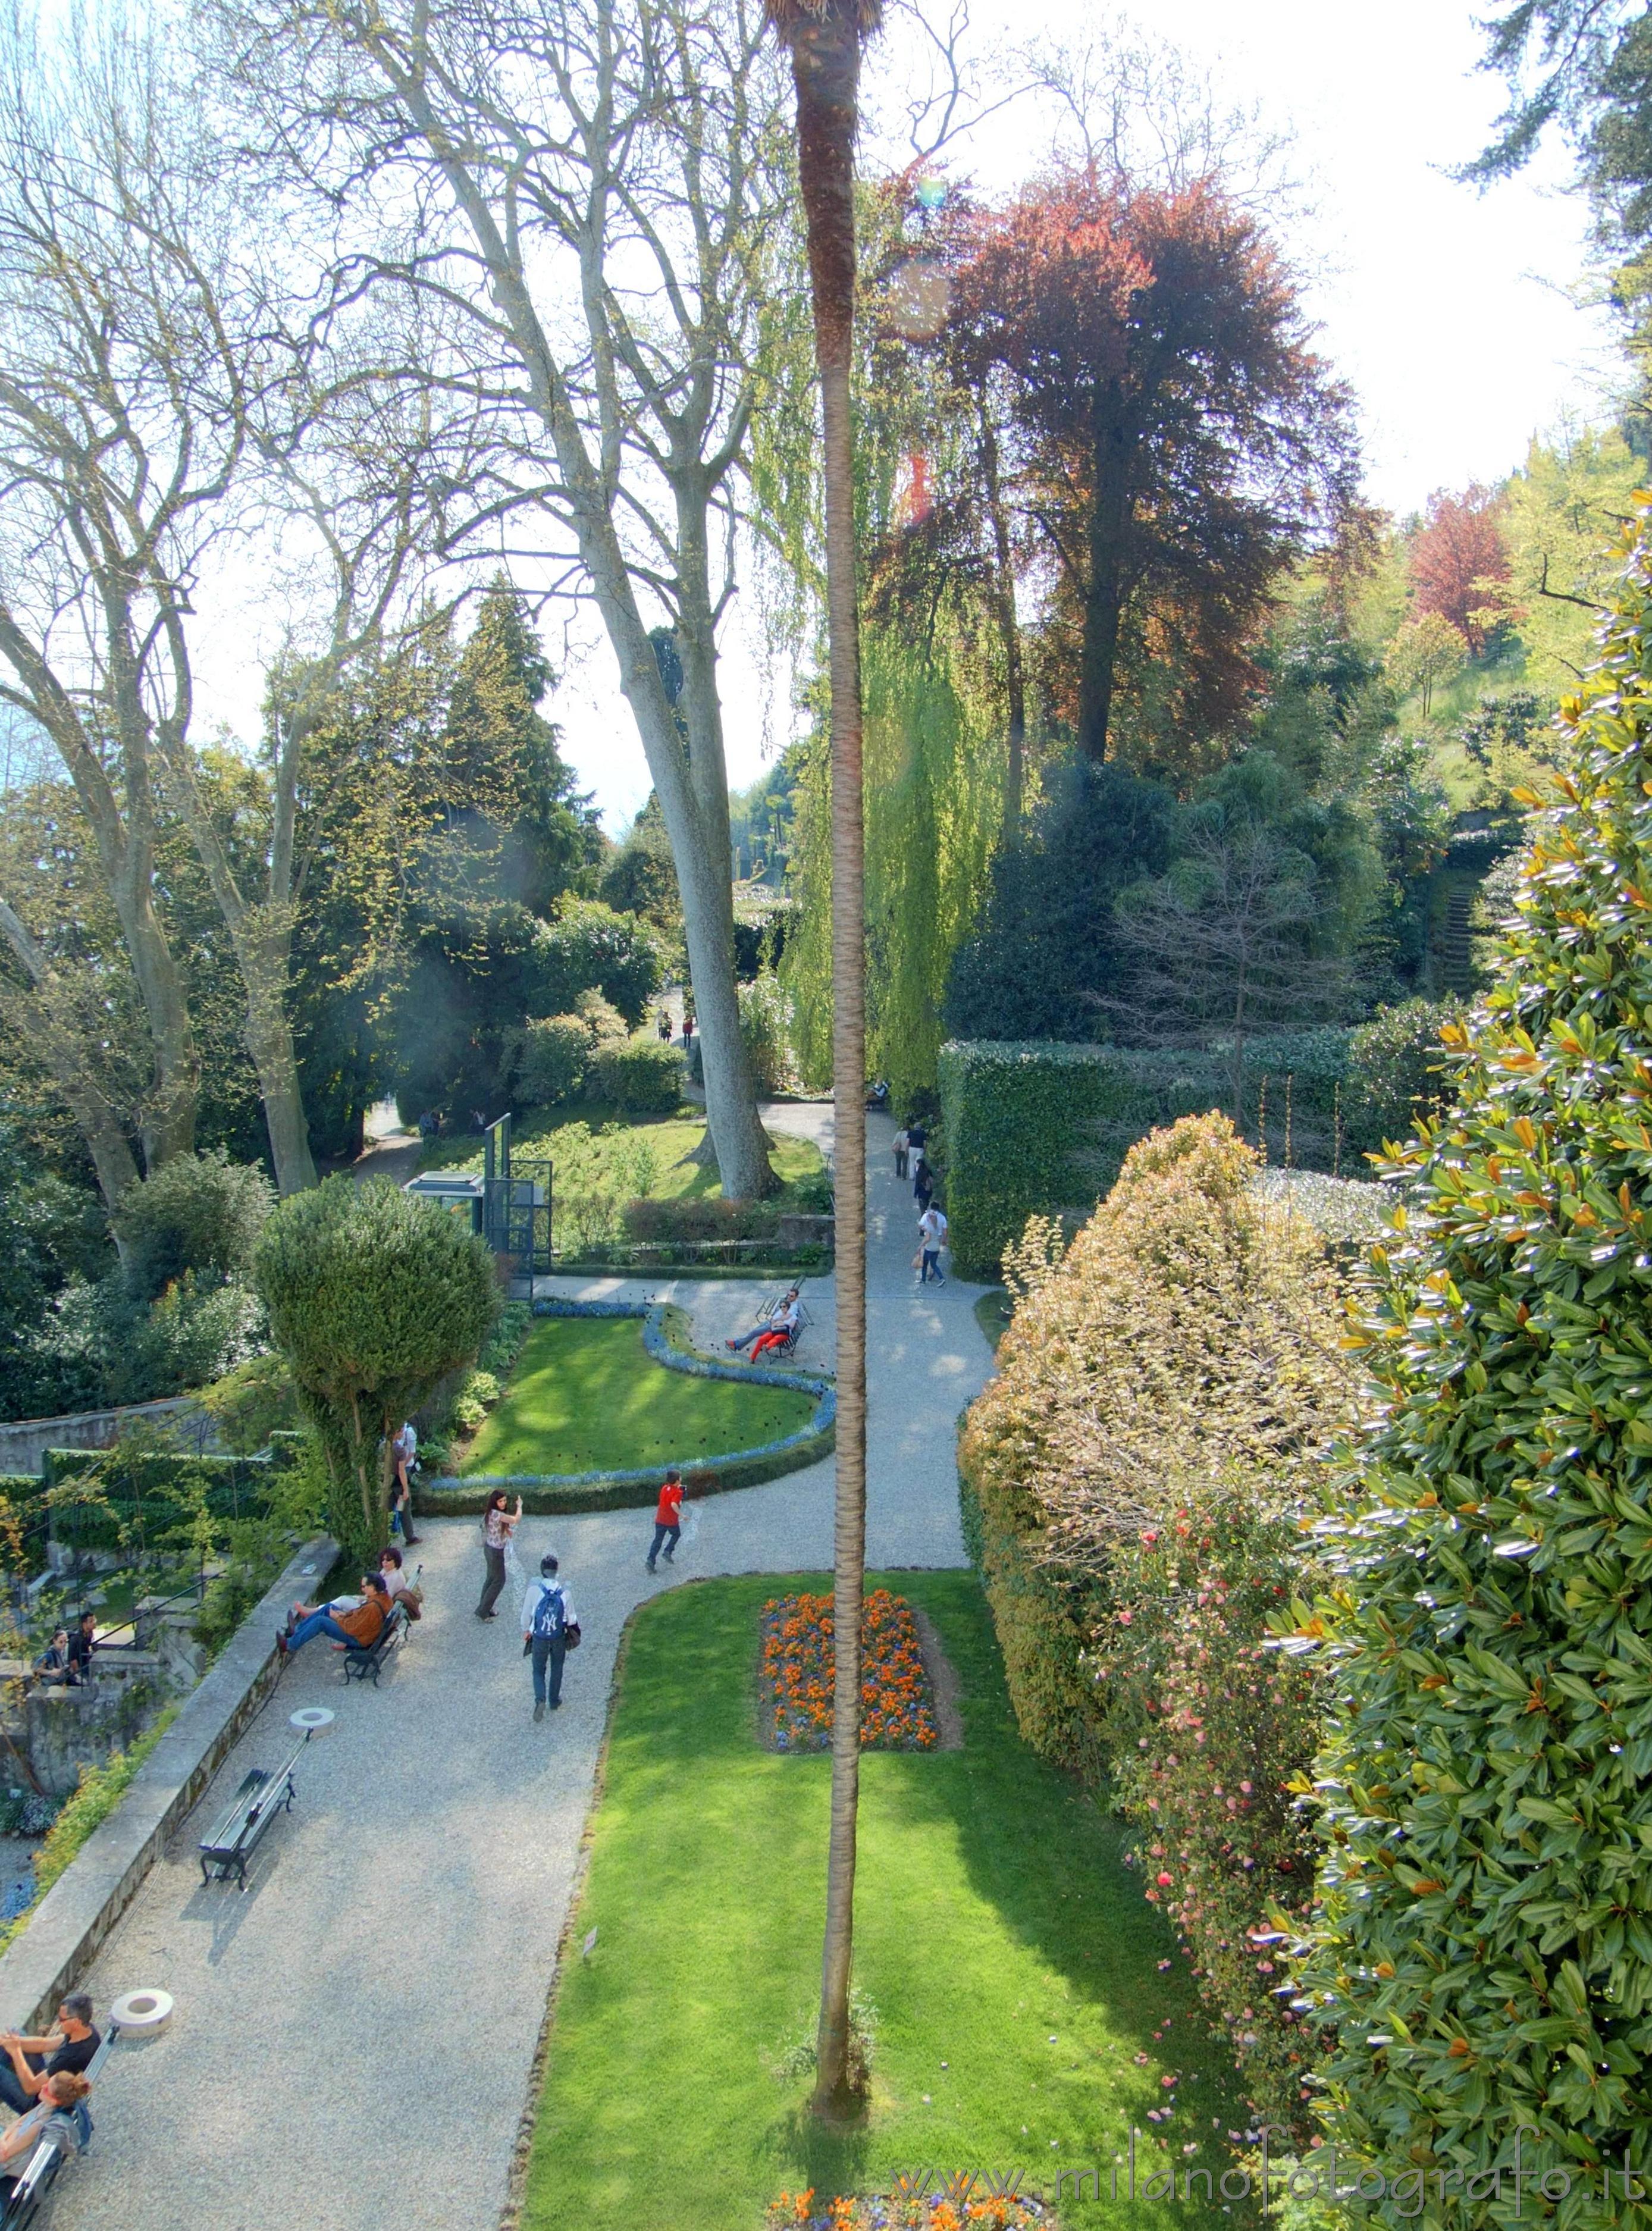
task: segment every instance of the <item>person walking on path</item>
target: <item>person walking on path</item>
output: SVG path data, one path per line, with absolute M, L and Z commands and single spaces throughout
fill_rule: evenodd
M 645 1561 L 647 1571 L 653 1575 L 663 1543 L 666 1562 L 673 1562 L 681 1532 L 681 1510 L 684 1492 L 678 1467 L 668 1467 L 657 1502 L 652 1545 Z
M 480 1620 L 496 1617 L 495 1604 L 506 1584 L 506 1552 L 508 1542 L 522 1516 L 524 1506 L 519 1492 L 514 1516 L 506 1510 L 507 1497 L 504 1489 L 494 1489 L 488 1497 L 481 1524 L 486 1571 L 482 1594 L 474 1613 Z
M 541 1558 L 539 1577 L 529 1581 L 522 1600 L 520 1620 L 526 1653 L 531 1657 L 534 1722 L 542 1721 L 547 1710 L 560 1708 L 564 1667 L 571 1634 L 577 1637 L 579 1626 L 571 1602 L 558 1579 L 558 1559 L 549 1552 Z
M 390 1442 L 394 1474 L 391 1498 L 391 1514 L 399 1520 L 404 1546 L 415 1546 L 420 1538 L 412 1532 L 413 1516 L 410 1475 L 416 1457 L 417 1436 L 413 1422 L 406 1420 Z
M 933 1189 L 926 1159 L 921 1151 L 915 1151 L 913 1175 L 913 1194 L 920 1216 L 928 1211 Z
M 919 1221 L 920 1238 L 920 1284 L 931 1283 L 944 1284 L 945 1280 L 939 1270 L 939 1254 L 946 1241 L 948 1220 L 939 1206 L 932 1202 L 924 1208 Z
M 898 1180 L 905 1180 L 908 1175 L 909 1133 L 904 1125 L 897 1130 L 893 1141 L 895 1175 Z

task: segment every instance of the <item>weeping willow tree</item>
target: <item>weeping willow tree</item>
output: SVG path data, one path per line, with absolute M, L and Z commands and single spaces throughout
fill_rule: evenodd
M 868 626 L 862 639 L 866 799 L 866 877 L 868 1069 L 887 1077 L 900 1108 L 934 1085 L 940 1037 L 939 1006 L 953 955 L 971 928 L 1001 824 L 1006 748 L 998 705 L 949 630 L 938 630 L 929 643 L 914 645 L 893 626 Z M 801 909 L 788 940 L 781 972 L 792 1000 L 794 1043 L 803 1079 L 816 1087 L 829 1075 L 831 1011 L 829 933 L 830 879 L 825 755 L 811 746 L 797 793 L 792 882 Z

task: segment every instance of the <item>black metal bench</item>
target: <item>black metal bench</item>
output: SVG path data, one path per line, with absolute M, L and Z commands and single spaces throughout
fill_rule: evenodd
M 266 1829 L 279 1812 L 290 1809 L 296 1791 L 293 1775 L 308 1736 L 298 1739 L 286 1760 L 272 1771 L 252 1768 L 241 1783 L 230 1804 L 199 1846 L 203 1884 L 210 1882 L 214 1868 L 222 1881 L 233 1872 L 242 1890 L 246 1888 L 246 1864 Z
M 398 1598 L 394 1603 L 376 1639 L 367 1646 L 353 1643 L 343 1645 L 345 1680 L 371 1678 L 377 1687 L 384 1659 L 390 1650 L 404 1637 L 410 1624 L 404 1607 Z
M 67 2161 L 85 2150 L 91 2141 L 94 2124 L 85 2102 L 65 2118 L 76 2123 L 79 2137 L 79 2148 L 70 2149 L 56 2136 L 43 2137 L 30 2154 L 28 2162 L 0 2210 L 0 2231 L 22 2231 L 33 2222 L 42 2202 Z M 95 2084 L 118 2037 L 118 2027 L 112 2025 L 84 2072 L 89 2084 Z

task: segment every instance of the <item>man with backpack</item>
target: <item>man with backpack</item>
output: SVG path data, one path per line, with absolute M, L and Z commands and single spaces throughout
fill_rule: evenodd
M 539 1577 L 529 1582 L 523 1598 L 520 1618 L 525 1654 L 531 1657 L 534 1701 L 532 1719 L 541 1721 L 548 1710 L 559 1709 L 565 1660 L 568 1650 L 578 1646 L 579 1629 L 573 1607 L 558 1577 L 558 1560 L 548 1553 L 541 1558 Z

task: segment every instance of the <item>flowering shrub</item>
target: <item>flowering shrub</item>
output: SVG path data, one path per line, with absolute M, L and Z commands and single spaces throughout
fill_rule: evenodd
M 1300 1536 L 1294 1524 L 1258 1516 L 1241 1494 L 1188 1506 L 1115 1558 L 1113 1633 L 1099 1638 L 1090 1671 L 1108 1692 L 1115 1789 L 1124 1809 L 1145 1833 L 1133 1857 L 1148 1900 L 1161 1906 L 1178 1930 L 1204 2000 L 1228 2032 L 1239 2067 L 1260 2113 L 1305 2134 L 1304 2045 L 1269 1916 L 1281 1911 L 1304 1923 L 1311 1907 L 1317 1846 L 1309 1823 L 1294 1806 L 1290 1786 L 1311 1761 L 1320 1736 L 1319 1678 L 1303 1659 L 1268 1646 L 1268 1621 L 1286 1613 L 1302 1571 Z
M 1036 2231 L 1048 2221 L 1042 2212 L 1021 2202 L 996 2195 L 979 2199 L 954 2197 L 942 2192 L 868 2198 L 838 2197 L 818 2206 L 813 2189 L 796 2195 L 783 2191 L 765 2209 L 764 2231 Z
M 830 1741 L 834 1674 L 833 1599 L 824 1594 L 771 1599 L 764 1607 L 762 1672 L 765 1703 L 772 1714 L 775 1746 L 784 1750 L 824 1749 Z M 925 1750 L 937 1746 L 939 1733 L 913 1614 L 906 1600 L 880 1588 L 866 1598 L 861 1616 L 861 1748 Z

